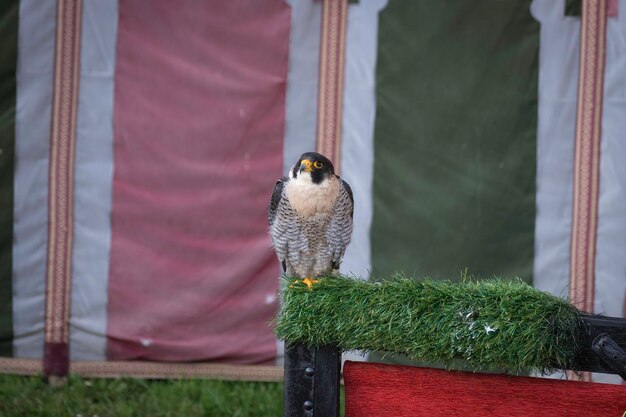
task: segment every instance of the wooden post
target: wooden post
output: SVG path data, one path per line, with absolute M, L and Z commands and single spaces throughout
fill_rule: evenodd
M 339 417 L 340 382 L 341 352 L 334 346 L 308 347 L 302 344 L 292 344 L 286 346 L 285 357 L 284 394 L 284 417 Z

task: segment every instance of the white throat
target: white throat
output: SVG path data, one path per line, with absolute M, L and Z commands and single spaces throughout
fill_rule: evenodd
M 314 183 L 310 173 L 306 172 L 300 172 L 295 179 L 290 171 L 290 179 L 286 185 L 286 193 L 290 203 L 297 213 L 304 217 L 310 217 L 319 213 L 329 213 L 333 208 L 338 195 L 339 187 L 339 182 L 335 176 L 325 179 L 318 184 Z

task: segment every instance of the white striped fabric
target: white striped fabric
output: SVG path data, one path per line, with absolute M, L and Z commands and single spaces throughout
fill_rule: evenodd
M 321 3 L 304 0 L 290 0 L 289 3 L 292 9 L 291 16 L 291 33 L 289 55 L 289 64 L 287 81 L 286 112 L 283 173 L 287 172 L 304 152 L 315 150 L 317 111 L 319 52 L 321 26 Z
M 565 298 L 568 294 L 573 185 L 574 135 L 576 116 L 580 30 L 580 18 L 564 16 L 564 0 L 535 0 L 532 5 L 532 12 L 541 25 L 539 80 L 539 103 L 537 165 L 537 213 L 535 235 L 534 285 L 538 288 Z M 622 317 L 626 287 L 626 257 L 622 256 L 626 248 L 626 170 L 622 161 L 626 160 L 626 147 L 622 141 L 626 127 L 626 20 L 626 1 L 620 0 L 620 17 L 608 20 L 606 70 L 600 165 L 600 193 L 596 264 L 595 312 L 612 316 Z M 594 374 L 594 380 L 601 382 L 618 382 L 619 378 L 601 374 Z
M 299 0 L 288 0 L 291 7 L 291 35 L 290 40 L 286 100 L 285 135 L 283 154 L 283 174 L 285 175 L 302 153 L 315 149 L 317 110 L 318 78 L 321 13 L 321 3 Z M 284 343 L 277 339 L 277 352 L 276 365 L 282 365 L 284 356 Z
M 14 355 L 23 358 L 42 358 L 44 338 L 44 309 L 48 212 L 48 176 L 50 140 L 50 126 L 55 36 L 55 1 L 22 0 L 20 4 L 18 50 L 16 128 L 14 221 L 13 278 Z
M 564 17 L 564 5 L 562 1 L 544 0 L 535 0 L 531 8 L 533 15 L 541 24 L 539 83 L 539 102 L 537 152 L 537 179 L 534 280 L 534 285 L 538 288 L 562 297 L 567 297 L 567 288 L 569 280 L 569 260 L 572 208 L 574 140 L 578 73 L 579 17 Z
M 596 252 L 596 276 L 594 306 L 594 312 L 611 316 L 624 317 L 626 305 L 626 233 L 626 139 L 626 0 L 619 0 L 619 14 L 616 18 L 609 17 L 607 24 L 606 54 L 600 164 L 600 184 Z M 601 374 L 593 374 L 593 380 L 599 382 L 621 383 L 621 377 Z
M 103 360 L 106 345 L 107 291 L 109 253 L 111 180 L 112 166 L 112 133 L 113 79 L 117 17 L 117 1 L 101 2 L 85 1 L 83 10 L 84 18 L 81 58 L 81 70 L 76 157 L 74 266 L 70 326 L 71 359 Z M 47 234 L 40 232 L 47 229 L 47 191 L 54 38 L 56 20 L 54 2 L 40 2 L 25 0 L 20 2 L 20 19 L 16 132 L 16 173 L 14 265 L 14 303 L 15 357 L 39 358 L 42 354 Z
M 612 316 L 623 316 L 626 291 L 626 223 L 626 151 L 626 67 L 626 0 L 620 0 L 618 17 L 608 17 L 607 30 L 606 67 L 604 86 L 604 93 L 600 166 L 600 182 L 599 215 L 597 243 L 596 273 L 595 312 Z
M 351 185 L 355 200 L 353 238 L 347 250 L 342 266 L 342 272 L 367 280 L 371 269 L 371 250 L 370 229 L 373 211 L 374 125 L 376 106 L 375 96 L 376 88 L 375 84 L 378 38 L 378 13 L 387 5 L 387 0 L 369 0 L 350 5 L 348 14 L 346 55 L 345 88 L 341 158 L 342 176 Z
M 107 312 L 110 241 L 111 228 L 110 224 L 113 163 L 113 126 L 112 122 L 115 57 L 115 47 L 118 13 L 118 1 L 97 2 L 85 0 L 83 8 L 83 21 L 81 59 L 81 72 L 78 103 L 75 184 L 73 274 L 70 327 L 70 344 L 71 358 L 75 360 L 104 360 L 106 348 Z

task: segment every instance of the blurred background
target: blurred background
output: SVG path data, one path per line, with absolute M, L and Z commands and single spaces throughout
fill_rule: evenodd
M 63 374 L 71 362 L 111 363 L 110 374 L 139 375 L 144 363 L 168 363 L 175 374 L 189 372 L 175 364 L 204 363 L 266 366 L 281 365 L 283 348 L 270 327 L 277 310 L 280 269 L 269 240 L 266 213 L 273 184 L 304 152 L 317 149 L 330 155 L 356 196 L 354 233 L 341 272 L 363 279 L 386 277 L 399 270 L 413 276 L 457 280 L 465 273 L 477 277 L 519 277 L 538 288 L 568 298 L 583 310 L 624 318 L 626 280 L 626 0 L 609 1 L 605 48 L 590 62 L 597 101 L 591 134 L 585 136 L 582 116 L 577 117 L 580 59 L 580 1 L 570 0 L 434 0 L 415 2 L 396 0 L 231 0 L 227 1 L 105 0 L 4 0 L 0 12 L 0 372 Z M 575 158 L 577 145 L 588 137 L 592 152 Z M 280 379 L 280 368 L 258 368 Z M 332 12 L 335 4 L 344 4 L 345 12 Z

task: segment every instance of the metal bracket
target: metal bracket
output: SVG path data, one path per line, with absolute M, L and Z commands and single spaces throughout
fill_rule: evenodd
M 592 344 L 593 351 L 601 357 L 603 361 L 623 379 L 626 380 L 626 353 L 607 333 L 602 333 L 595 338 Z

